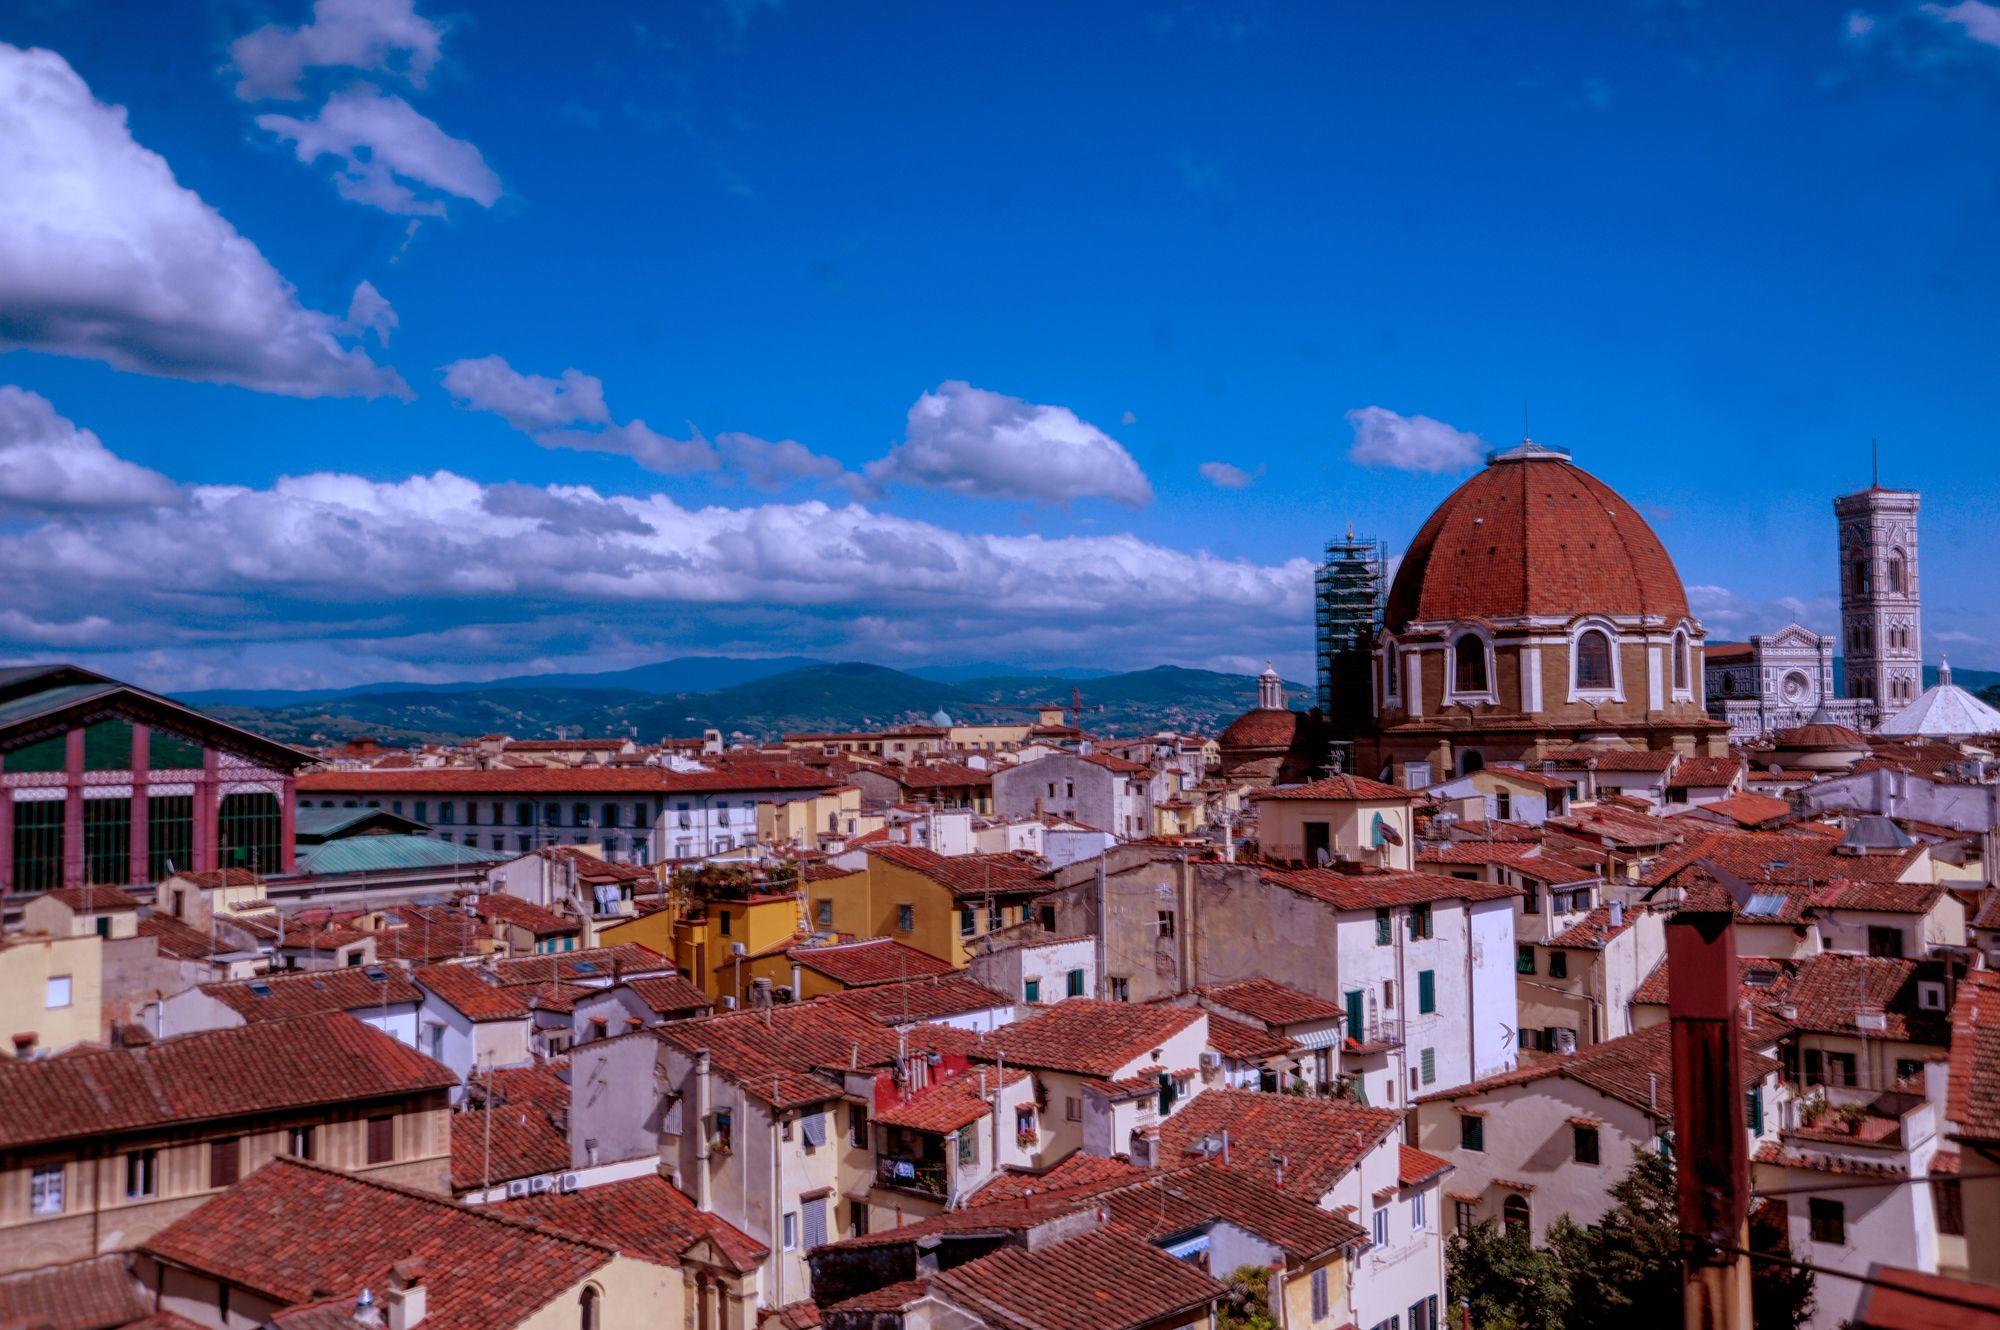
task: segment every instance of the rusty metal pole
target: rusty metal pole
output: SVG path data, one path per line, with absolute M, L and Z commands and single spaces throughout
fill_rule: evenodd
M 1747 1250 L 1749 1182 L 1744 1090 L 1740 1082 L 1742 1039 L 1736 1015 L 1739 987 L 1736 947 L 1730 911 L 1680 910 L 1666 927 L 1674 1089 L 1674 1149 L 1683 1268 L 1684 1330 L 1751 1330 L 1749 1260 L 1722 1249 Z

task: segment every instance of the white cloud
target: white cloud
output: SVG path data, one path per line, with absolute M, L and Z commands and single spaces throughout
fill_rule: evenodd
M 303 307 L 294 288 L 224 218 L 175 180 L 167 161 L 133 141 L 123 109 L 100 103 L 60 54 L 0 44 L 0 254 L 0 345 L 103 361 L 123 370 L 241 386 L 296 396 L 409 394 L 399 375 L 341 341 L 338 319 Z
M 1165 547 L 1130 535 L 1050 538 L 969 534 L 872 511 L 861 504 L 773 503 L 740 508 L 684 506 L 665 496 L 617 497 L 579 486 L 484 485 L 446 471 L 388 483 L 333 472 L 282 478 L 270 487 L 186 486 L 180 506 L 77 513 L 0 527 L 0 578 L 16 591 L 0 630 L 0 651 L 93 651 L 106 666 L 148 662 L 145 677 L 176 687 L 229 660 L 253 657 L 272 674 L 331 672 L 417 678 L 445 658 L 471 665 L 627 649 L 641 659 L 663 639 L 690 635 L 717 651 L 804 651 L 908 659 L 951 657 L 966 640 L 1004 636 L 1017 651 L 1046 658 L 1208 661 L 1220 637 L 1237 653 L 1298 651 L 1309 623 L 1311 564 L 1303 558 L 1269 566 Z M 76 605 L 91 605 L 96 624 L 75 620 Z
M 1742 595 L 1730 588 L 1712 584 L 1697 584 L 1686 587 L 1691 612 L 1704 626 L 1710 641 L 1744 640 L 1754 633 L 1773 633 L 1793 622 L 1799 623 L 1816 632 L 1831 633 L 1838 624 L 1838 601 L 1830 596 L 1783 596 L 1764 598 Z
M 2000 47 L 2000 7 L 1980 0 L 1960 0 L 1952 5 L 1926 4 L 1920 7 L 1923 12 L 1945 23 L 1956 25 L 1969 40 L 1989 46 Z
M 814 452 L 794 440 L 771 441 L 740 432 L 726 432 L 716 436 L 715 443 L 724 462 L 754 488 L 769 491 L 777 490 L 797 481 L 807 480 L 840 486 L 857 497 L 868 497 L 873 489 L 864 477 L 849 472 L 838 459 Z
M 640 418 L 623 424 L 614 424 L 597 431 L 569 429 L 531 436 L 543 447 L 616 454 L 628 457 L 644 469 L 662 474 L 691 474 L 715 469 L 719 464 L 715 448 L 697 431 L 692 431 L 689 439 L 677 439 L 654 431 Z
M 58 414 L 47 398 L 12 385 L 0 385 L 0 514 L 23 512 L 43 516 L 56 512 L 174 505 L 182 499 L 178 487 L 164 475 L 117 457 L 92 433 Z
M 1203 479 L 1218 488 L 1235 490 L 1249 487 L 1262 473 L 1264 468 L 1260 465 L 1254 473 L 1234 464 L 1218 461 L 1200 463 L 1198 470 Z
M 1147 505 L 1154 495 L 1147 478 L 1124 447 L 1065 407 L 1036 404 L 949 380 L 923 396 L 909 409 L 906 441 L 866 468 L 867 479 L 878 485 L 901 483 L 976 496 L 1064 504 L 1080 498 L 1100 497 L 1133 507 Z
M 346 67 L 395 74 L 420 87 L 439 59 L 444 27 L 416 14 L 412 0 L 315 0 L 311 22 L 294 29 L 271 23 L 239 38 L 229 46 L 232 64 L 241 76 L 235 92 L 242 100 L 297 99 L 302 95 L 300 82 L 308 68 Z
M 399 317 L 392 305 L 370 282 L 364 279 L 356 286 L 344 324 L 345 329 L 355 335 L 372 334 L 380 345 L 386 347 L 394 330 L 399 326 Z
M 1857 40 L 1867 37 L 1876 27 L 1876 19 L 1865 12 L 1856 10 L 1850 13 L 1846 19 L 1845 30 L 1848 37 Z
M 465 407 L 497 414 L 516 430 L 531 434 L 578 424 L 608 424 L 610 420 L 600 379 L 570 368 L 557 379 L 517 372 L 498 354 L 474 359 L 461 359 L 443 367 L 443 386 Z
M 452 137 L 402 98 L 367 84 L 357 84 L 331 95 L 315 117 L 306 119 L 274 113 L 256 117 L 257 125 L 293 145 L 297 159 L 308 165 L 327 155 L 341 162 L 334 178 L 336 189 L 344 198 L 399 215 L 444 216 L 444 194 L 491 207 L 500 197 L 501 183 L 474 144 Z
M 1377 405 L 1349 411 L 1345 418 L 1355 432 L 1348 458 L 1359 464 L 1433 473 L 1453 472 L 1479 463 L 1487 445 L 1476 435 L 1462 432 L 1438 420 L 1422 415 L 1406 417 Z

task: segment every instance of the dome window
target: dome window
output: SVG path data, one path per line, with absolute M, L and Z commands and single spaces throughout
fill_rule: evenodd
M 1603 630 L 1592 628 L 1581 633 L 1576 640 L 1575 653 L 1576 687 L 1580 690 L 1609 690 L 1615 687 L 1613 669 L 1611 638 Z
M 1686 694 L 1690 689 L 1690 680 L 1691 676 L 1689 639 L 1686 634 L 1676 632 L 1673 644 L 1673 688 L 1677 694 Z
M 1475 633 L 1467 633 L 1456 640 L 1453 649 L 1454 693 L 1482 693 L 1490 691 L 1487 651 L 1485 641 Z

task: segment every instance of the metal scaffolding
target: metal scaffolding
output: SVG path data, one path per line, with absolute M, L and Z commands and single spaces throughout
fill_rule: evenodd
M 1371 713 L 1368 662 L 1384 615 L 1386 552 L 1382 541 L 1356 537 L 1350 529 L 1345 538 L 1327 542 L 1315 580 L 1318 707 L 1345 734 L 1365 724 Z

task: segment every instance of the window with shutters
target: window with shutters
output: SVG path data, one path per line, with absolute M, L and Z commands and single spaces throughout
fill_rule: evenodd
M 1041 981 L 1037 978 L 1024 980 L 1024 1002 L 1032 1004 L 1040 1002 L 1040 995 Z
M 1435 1048 L 1423 1048 L 1420 1055 L 1421 1081 L 1422 1085 L 1432 1085 L 1436 1079 Z
M 394 1116 L 383 1116 L 368 1119 L 367 1124 L 367 1163 L 378 1164 L 391 1162 L 395 1159 L 394 1136 Z
M 1330 1312 L 1330 1295 L 1328 1271 L 1323 1267 L 1313 1272 L 1310 1283 L 1311 1293 L 1311 1317 L 1316 1321 L 1326 1318 Z
M 231 1137 L 212 1141 L 209 1145 L 208 1174 L 209 1188 L 220 1189 L 232 1186 L 240 1179 L 241 1138 Z
M 1418 972 L 1418 1009 L 1420 1014 L 1430 1014 L 1436 1012 L 1435 973 L 1431 970 L 1423 970 Z
M 1844 1202 L 1816 1197 L 1808 1198 L 1808 1209 L 1810 1234 L 1813 1241 L 1844 1246 L 1847 1241 L 1845 1223 Z
M 809 1148 L 818 1148 L 826 1143 L 826 1119 L 824 1110 L 816 1110 L 800 1118 L 800 1130 L 803 1143 Z
M 1460 1148 L 1468 1151 L 1483 1152 L 1484 1148 L 1483 1127 L 1483 1118 L 1470 1115 L 1460 1115 L 1461 1140 Z
M 1537 973 L 1535 950 L 1533 944 L 1518 944 L 1517 949 L 1517 956 L 1516 967 L 1518 974 L 1531 975 Z
M 1085 972 L 1080 968 L 1069 970 L 1066 977 L 1066 995 L 1070 997 L 1081 997 L 1084 993 L 1084 982 Z
M 1433 937 L 1433 923 L 1430 903 L 1418 903 L 1410 906 L 1407 915 L 1409 936 L 1411 940 L 1423 940 Z
M 804 1223 L 804 1247 L 809 1251 L 826 1243 L 828 1238 L 827 1225 L 827 1198 L 823 1197 L 802 1198 L 801 1207 Z
M 1393 922 L 1391 909 L 1387 907 L 1377 907 L 1375 914 L 1375 923 L 1376 931 L 1375 940 L 1377 946 L 1387 946 L 1392 944 L 1392 932 Z
M 1343 996 L 1346 1009 L 1346 1037 L 1361 1041 L 1366 1040 L 1365 1011 L 1365 994 L 1363 990 L 1347 990 Z

